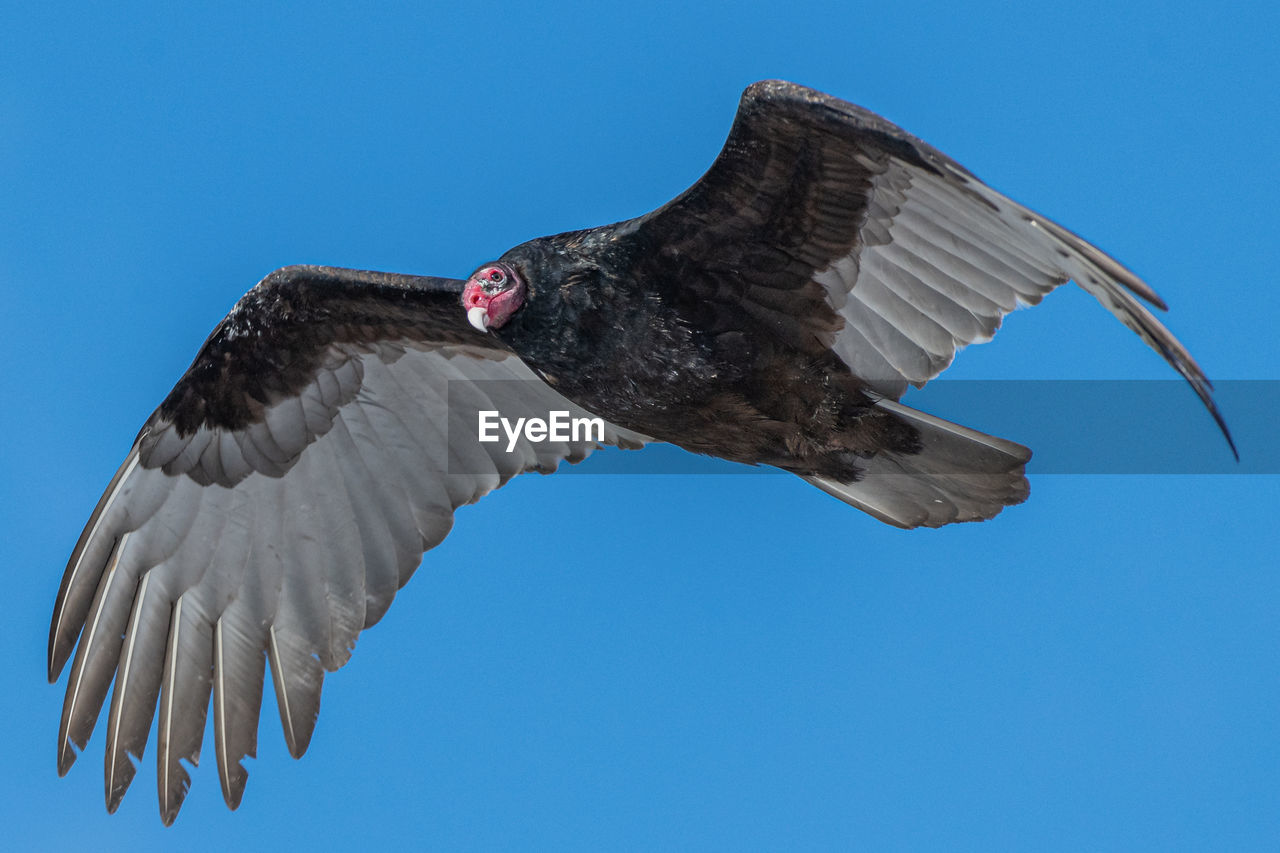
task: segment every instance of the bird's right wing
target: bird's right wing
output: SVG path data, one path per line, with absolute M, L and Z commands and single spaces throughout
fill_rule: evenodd
M 472 502 L 523 471 L 551 472 L 562 460 L 581 461 L 599 444 L 586 430 L 559 441 L 480 442 L 478 414 L 489 409 L 506 417 L 591 416 L 537 378 L 519 358 L 468 325 L 457 299 L 463 282 L 316 267 L 291 267 L 275 272 L 247 294 L 213 333 L 190 368 L 144 428 L 100 501 L 72 554 L 59 592 L 50 631 L 49 678 L 55 681 L 74 649 L 59 736 L 58 767 L 65 774 L 90 736 L 113 679 L 115 684 L 107 719 L 105 780 L 108 809 L 115 810 L 132 779 L 157 710 L 157 768 L 161 816 L 167 824 L 175 818 L 190 782 L 183 762 L 197 763 L 212 695 L 216 756 L 225 801 L 234 809 L 247 781 L 241 758 L 254 755 L 265 665 L 269 662 L 286 741 L 294 757 L 305 752 L 316 720 L 323 674 L 346 663 L 359 632 L 379 620 L 427 551 L 446 537 L 456 507 Z M 636 448 L 645 438 L 604 423 L 602 443 Z

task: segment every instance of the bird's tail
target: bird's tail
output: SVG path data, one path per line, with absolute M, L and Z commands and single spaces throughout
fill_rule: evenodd
M 917 428 L 922 450 L 911 455 L 882 452 L 865 461 L 863 477 L 853 483 L 842 483 L 823 476 L 804 476 L 807 481 L 843 501 L 887 523 L 904 528 L 939 527 L 950 523 L 985 520 L 993 517 L 1005 507 L 1023 502 L 1030 492 L 1023 468 L 1032 455 L 1027 447 L 940 419 L 886 399 L 876 404 Z

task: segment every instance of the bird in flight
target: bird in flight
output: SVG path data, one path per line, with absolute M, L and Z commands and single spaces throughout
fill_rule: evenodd
M 783 468 L 881 521 L 907 528 L 987 519 L 1027 497 L 1027 448 L 919 412 L 897 402 L 909 385 L 922 386 L 947 367 L 960 347 L 991 338 L 1005 314 L 1074 279 L 1186 378 L 1231 442 L 1202 369 L 1145 305 L 1166 306 L 1142 280 L 1077 235 L 993 190 L 952 159 L 866 109 L 797 85 L 767 80 L 746 89 L 724 148 L 705 175 L 683 194 L 651 213 L 616 224 L 531 240 L 478 267 L 466 281 L 310 266 L 277 269 L 246 294 L 209 336 L 190 367 L 143 427 L 74 547 L 58 593 L 49 638 L 48 675 L 55 682 L 73 653 L 56 751 L 62 775 L 87 743 L 114 681 L 106 717 L 105 790 L 108 811 L 118 808 L 155 722 L 160 816 L 171 824 L 185 797 L 212 707 L 215 756 L 225 802 L 237 808 L 248 776 L 241 759 L 255 755 L 262 693 L 268 666 L 286 741 L 295 758 L 305 753 L 317 718 L 323 675 L 344 665 L 361 630 L 379 621 L 427 551 L 447 536 L 455 511 L 525 471 L 551 472 L 562 461 L 579 462 L 601 444 L 633 449 L 655 440 L 737 462 Z M 529 422 L 556 412 L 600 423 L 596 434 L 513 433 L 508 441 L 482 441 L 478 425 L 486 413 Z

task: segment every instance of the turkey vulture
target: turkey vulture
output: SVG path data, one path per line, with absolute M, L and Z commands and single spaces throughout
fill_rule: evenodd
M 248 776 L 240 760 L 254 754 L 265 673 L 268 663 L 288 747 L 295 757 L 306 751 L 317 716 L 323 675 L 344 665 L 360 631 L 378 621 L 427 551 L 447 535 L 454 511 L 523 472 L 583 460 L 599 443 L 633 449 L 656 440 L 730 460 L 785 469 L 884 522 L 907 528 L 986 519 L 1027 497 L 1027 448 L 919 413 L 896 402 L 908 385 L 921 386 L 947 367 L 960 347 L 992 337 L 1005 314 L 1073 278 L 1184 375 L 1226 434 L 1203 371 L 1142 302 L 1165 308 L 1156 293 L 1121 265 L 1074 234 L 994 191 L 953 160 L 868 110 L 796 85 L 769 80 L 746 89 L 726 144 L 708 172 L 686 192 L 654 212 L 622 223 L 532 240 L 481 266 L 466 281 L 310 266 L 277 269 L 245 295 L 205 341 L 191 366 L 141 430 L 75 546 L 58 593 L 50 631 L 47 671 L 55 681 L 74 650 L 59 733 L 58 770 L 65 774 L 88 739 L 114 680 L 106 724 L 106 802 L 113 812 L 130 783 L 155 718 L 160 812 L 166 824 L 175 818 L 190 782 L 183 760 L 197 763 L 208 710 L 213 708 L 216 758 L 225 802 L 236 808 Z M 593 435 L 526 430 L 505 441 L 480 441 L 478 422 L 486 411 L 517 422 L 559 412 L 601 422 Z

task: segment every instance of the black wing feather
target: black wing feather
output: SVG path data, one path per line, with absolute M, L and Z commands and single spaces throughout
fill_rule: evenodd
M 260 419 L 261 408 L 296 393 L 313 380 L 323 354 L 330 345 L 405 338 L 442 344 L 470 344 L 502 350 L 502 343 L 458 321 L 456 313 L 464 282 L 459 280 L 295 264 L 275 271 L 242 297 L 225 319 L 214 329 L 190 367 L 158 409 L 157 415 L 171 421 L 182 435 L 189 434 L 202 425 L 235 430 Z

